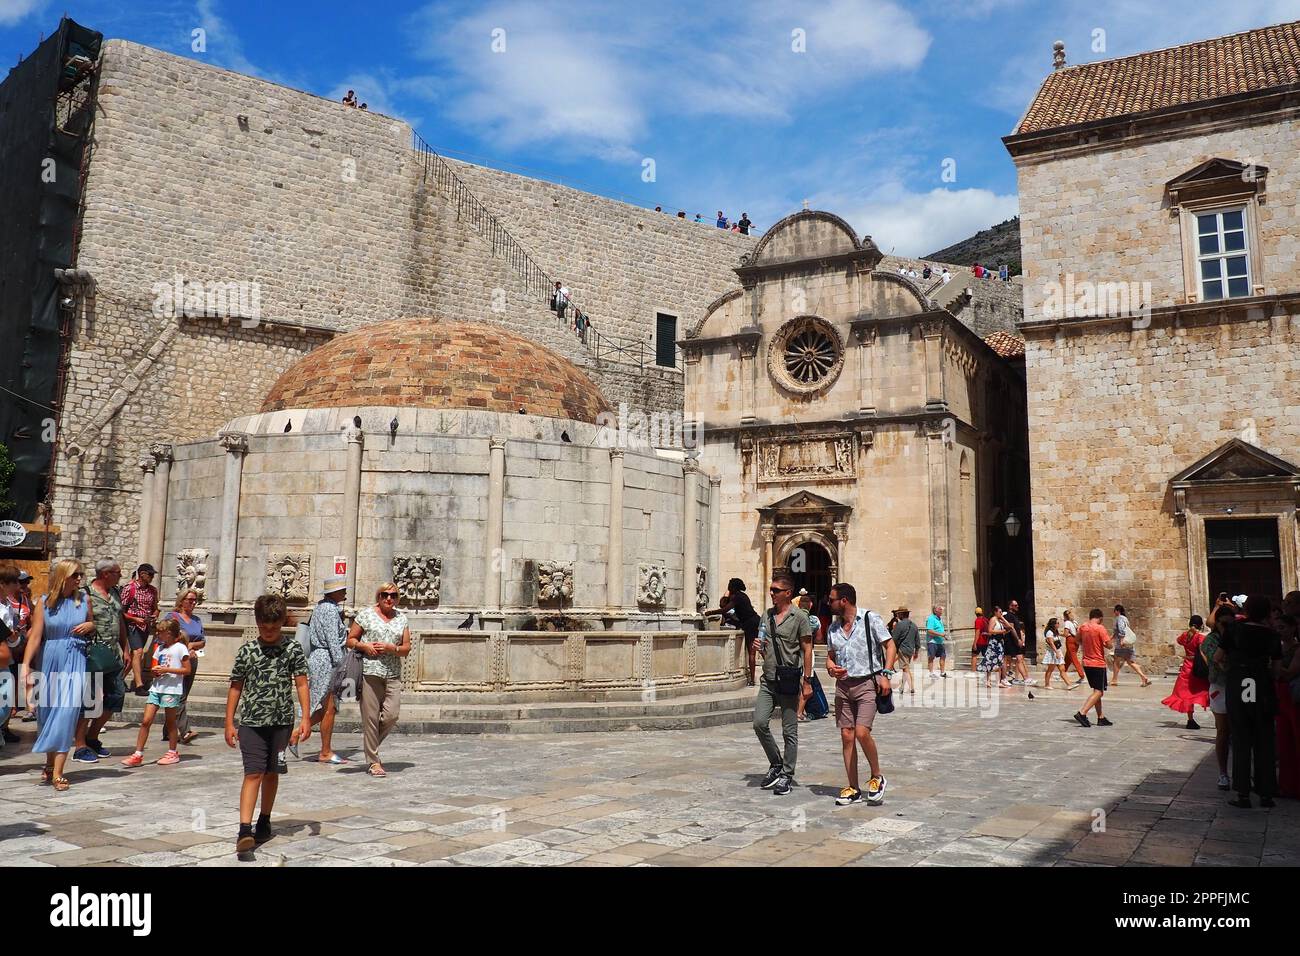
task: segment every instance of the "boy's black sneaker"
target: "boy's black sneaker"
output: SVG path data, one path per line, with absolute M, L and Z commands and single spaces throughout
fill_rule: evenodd
M 1113 723 L 1106 718 L 1102 717 L 1097 720 L 1096 723 L 1097 726 L 1113 726 Z
M 1078 712 L 1076 712 L 1073 716 L 1076 721 L 1083 727 L 1092 727 L 1090 720 L 1084 715 Z
M 770 789 L 775 785 L 778 779 L 782 774 L 782 766 L 772 766 L 762 780 L 761 785 L 761 789 Z
M 792 788 L 792 782 L 790 777 L 782 773 L 776 780 L 772 788 L 774 795 L 785 795 L 790 793 Z
M 259 845 L 272 839 L 275 835 L 268 816 L 259 816 L 255 828 L 253 832 L 255 843 Z
M 236 853 L 243 853 L 252 851 L 255 847 L 257 842 L 254 835 L 253 826 L 250 824 L 240 824 L 236 844 Z

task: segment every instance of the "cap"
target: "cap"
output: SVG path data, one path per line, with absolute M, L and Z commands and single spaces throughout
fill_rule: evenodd
M 321 594 L 323 596 L 340 591 L 345 591 L 347 588 L 347 581 L 345 577 L 332 575 L 325 578 L 322 583 Z
M 901 613 L 910 613 L 909 609 L 905 606 L 902 606 L 898 608 L 892 613 L 898 614 Z
M 20 570 L 18 574 L 18 582 L 23 583 L 32 580 L 32 575 L 24 570 Z
M 805 588 L 801 588 L 798 592 L 798 596 L 808 596 L 809 592 Z

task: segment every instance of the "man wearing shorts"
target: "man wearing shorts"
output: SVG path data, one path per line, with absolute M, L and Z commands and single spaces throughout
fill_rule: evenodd
M 1107 686 L 1107 675 L 1105 648 L 1110 647 L 1113 640 L 1102 624 L 1103 613 L 1098 607 L 1089 612 L 1089 621 L 1079 628 L 1079 636 L 1083 650 L 1083 663 L 1085 675 L 1091 689 L 1091 693 L 1082 708 L 1074 714 L 1074 719 L 1086 728 L 1092 726 L 1087 716 L 1088 709 L 1095 709 L 1098 726 L 1112 726 L 1112 722 L 1105 718 L 1102 709 L 1102 699 Z
M 936 604 L 926 621 L 927 641 L 927 672 L 930 677 L 934 678 L 934 663 L 937 657 L 939 663 L 939 676 L 946 679 L 946 660 L 945 627 L 943 620 L 944 607 Z
M 274 837 L 269 819 L 278 788 L 277 756 L 288 744 L 293 721 L 295 690 L 301 716 L 298 743 L 310 738 L 311 727 L 306 658 L 297 637 L 281 633 L 288 616 L 284 597 L 265 593 L 256 600 L 253 610 L 259 637 L 240 646 L 232 666 L 226 711 L 225 738 L 228 746 L 240 748 L 244 773 L 239 802 L 239 828 L 235 850 L 242 854 Z M 261 811 L 254 830 L 252 816 L 260 793 Z M 236 729 L 235 716 L 238 708 L 239 724 Z
M 896 653 L 894 643 L 880 616 L 875 611 L 859 611 L 856 605 L 856 591 L 850 584 L 838 583 L 831 588 L 830 600 L 834 618 L 827 640 L 827 671 L 836 680 L 835 701 L 836 722 L 840 732 L 848 785 L 835 801 L 838 807 L 860 802 L 863 795 L 859 787 L 857 752 L 859 745 L 869 764 L 871 773 L 866 796 L 868 805 L 881 805 L 888 781 L 881 772 L 878 752 L 871 730 L 878 707 L 878 697 L 889 695 Z
M 911 669 L 912 661 L 919 649 L 919 628 L 910 618 L 910 610 L 904 606 L 894 611 L 897 621 L 892 630 L 893 640 L 897 656 L 898 670 L 900 674 L 900 691 L 905 687 L 911 695 L 915 693 L 915 684 Z

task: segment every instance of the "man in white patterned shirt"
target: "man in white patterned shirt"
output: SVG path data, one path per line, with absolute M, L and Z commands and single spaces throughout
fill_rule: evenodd
M 848 785 L 835 801 L 838 807 L 860 802 L 863 795 L 859 788 L 857 750 L 860 745 L 871 771 L 866 797 L 868 805 L 882 805 L 887 781 L 881 772 L 877 748 L 871 731 L 880 698 L 890 696 L 896 649 L 884 622 L 876 612 L 857 609 L 855 587 L 840 582 L 831 588 L 830 602 L 834 617 L 827 639 L 827 671 L 836 681 L 835 704 L 836 723 L 840 731 Z

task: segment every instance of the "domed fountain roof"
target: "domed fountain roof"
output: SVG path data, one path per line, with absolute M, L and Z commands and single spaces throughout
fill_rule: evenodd
M 339 336 L 303 357 L 280 376 L 263 401 L 261 412 L 301 409 L 379 406 L 485 410 L 514 413 L 522 407 L 531 415 L 595 423 L 597 415 L 610 409 L 596 385 L 576 366 L 553 351 L 497 326 L 417 317 L 373 324 Z

